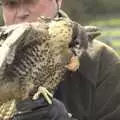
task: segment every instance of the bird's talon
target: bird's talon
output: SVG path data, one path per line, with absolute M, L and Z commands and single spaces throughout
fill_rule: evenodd
M 52 100 L 51 99 L 53 96 L 47 89 L 43 87 L 39 87 L 37 93 L 35 93 L 34 97 L 33 95 L 33 100 L 34 100 L 38 99 L 40 95 L 44 95 L 43 96 L 48 103 L 51 104 L 52 104 Z

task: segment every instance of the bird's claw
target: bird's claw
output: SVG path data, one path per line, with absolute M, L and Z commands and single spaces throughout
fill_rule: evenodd
M 38 89 L 37 93 L 34 94 L 33 99 L 34 100 L 38 99 L 40 95 L 44 95 L 43 96 L 49 104 L 52 104 L 52 100 L 50 99 L 54 96 L 44 87 L 41 87 L 41 85 Z

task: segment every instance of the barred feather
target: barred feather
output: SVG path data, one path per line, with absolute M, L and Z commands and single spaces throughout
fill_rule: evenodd
M 0 104 L 2 104 L 4 103 L 2 102 L 7 102 L 14 99 L 16 101 L 17 101 L 30 97 L 32 89 L 33 90 L 35 90 L 40 86 L 46 87 L 49 91 L 53 93 L 58 83 L 64 80 L 64 75 L 67 69 L 65 67 L 69 62 L 71 57 L 73 56 L 73 52 L 69 49 L 69 45 L 73 38 L 73 29 L 74 25 L 72 21 L 67 18 L 61 18 L 63 19 L 59 19 L 47 22 L 43 24 L 35 23 L 37 24 L 33 23 L 30 24 L 31 28 L 29 32 L 23 38 L 22 42 L 14 46 L 15 52 L 12 52 L 16 54 L 10 54 L 7 58 L 8 61 L 12 61 L 12 63 L 6 62 L 7 64 L 5 65 L 4 72 L 2 72 L 2 68 L 1 67 L 0 78 L 0 92 L 1 90 L 0 97 Z M 2 105 L 0 111 L 1 116 L 4 116 L 2 112 L 2 107 L 4 109 L 3 105 Z M 5 108 L 5 114 L 9 114 Z M 48 27 L 43 27 L 44 25 Z

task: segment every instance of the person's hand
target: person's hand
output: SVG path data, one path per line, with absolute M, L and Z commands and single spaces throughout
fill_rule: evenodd
M 70 120 L 70 116 L 71 118 L 70 113 L 69 115 L 63 103 L 58 100 L 54 98 L 52 103 L 51 105 L 46 102 L 45 99 L 41 98 L 38 100 L 33 100 L 35 101 L 28 99 L 30 100 L 27 100 L 23 101 L 18 104 L 17 105 L 17 111 L 16 116 L 15 114 L 12 120 L 34 120 L 32 119 L 37 120 Z

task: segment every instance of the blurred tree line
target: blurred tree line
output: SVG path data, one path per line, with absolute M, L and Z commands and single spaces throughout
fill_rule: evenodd
M 72 19 L 80 22 L 81 23 L 85 23 L 91 20 L 95 20 L 98 16 L 104 16 L 110 14 L 120 14 L 118 13 L 120 10 L 120 0 L 113 0 L 115 1 L 111 0 L 63 0 L 63 7 L 62 7 L 69 15 Z M 3 21 L 2 16 L 1 14 L 0 20 L 0 24 L 3 24 Z M 0 7 L 0 14 L 2 13 Z
M 0 5 L 0 26 L 4 24 L 3 19 L 2 13 L 2 9 Z
M 81 23 L 85 23 L 91 20 L 93 20 L 97 19 L 97 17 L 101 16 L 105 16 L 110 14 L 111 15 L 119 15 L 120 7 L 120 0 L 63 0 L 63 7 L 64 11 L 66 11 L 72 19 L 80 22 Z

